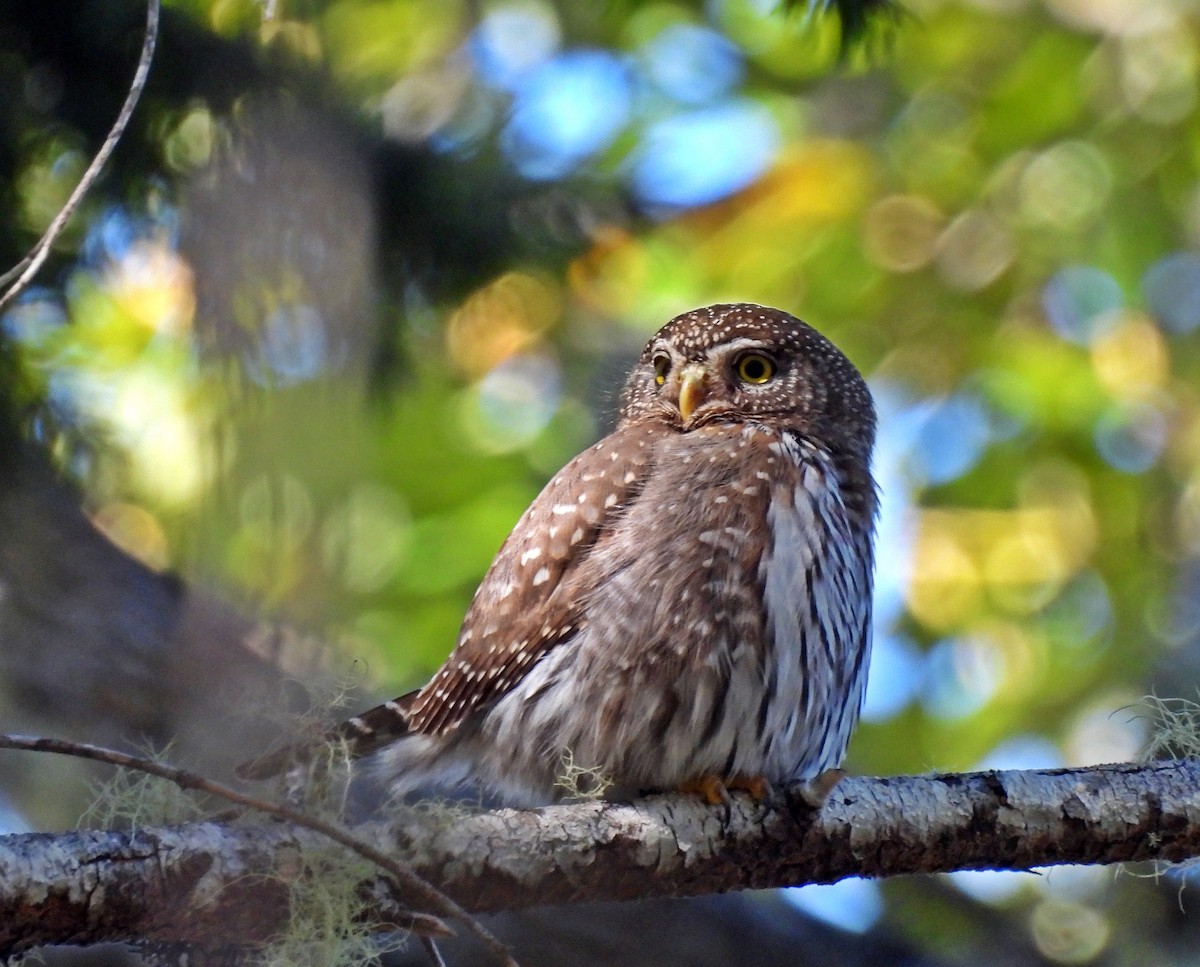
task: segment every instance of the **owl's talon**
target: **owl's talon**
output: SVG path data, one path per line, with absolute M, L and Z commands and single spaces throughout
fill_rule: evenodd
M 805 805 L 814 810 L 820 810 L 828 800 L 834 789 L 840 781 L 848 775 L 845 769 L 838 768 L 830 768 L 815 776 L 803 781 L 799 787 L 799 797 Z
M 727 816 L 732 805 L 731 793 L 737 791 L 746 792 L 755 801 L 761 803 L 771 798 L 772 786 L 764 775 L 736 775 L 727 779 L 711 774 L 706 774 L 684 783 L 680 788 L 681 792 L 699 795 L 710 805 L 725 805 Z
M 732 801 L 727 784 L 719 777 L 713 774 L 706 774 L 683 783 L 679 791 L 684 793 L 698 795 L 709 805 L 724 805 L 728 811 Z
M 757 802 L 761 803 L 766 801 L 771 797 L 772 789 L 770 782 L 764 775 L 755 775 L 743 776 L 739 775 L 733 777 L 726 782 L 726 787 L 730 790 L 738 790 L 746 792 Z

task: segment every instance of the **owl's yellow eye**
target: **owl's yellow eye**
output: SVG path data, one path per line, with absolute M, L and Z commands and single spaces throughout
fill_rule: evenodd
M 737 359 L 735 366 L 738 377 L 744 382 L 759 385 L 768 382 L 776 373 L 776 366 L 773 360 L 763 354 L 755 352 L 751 352 L 743 355 Z
M 670 368 L 670 359 L 667 355 L 660 354 L 655 357 L 653 361 L 655 376 L 655 383 L 660 386 L 664 385 L 668 373 Z

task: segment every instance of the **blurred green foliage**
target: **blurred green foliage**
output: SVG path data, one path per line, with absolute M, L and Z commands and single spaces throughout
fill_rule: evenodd
M 837 22 L 812 10 L 735 0 L 707 4 L 498 2 L 481 6 L 420 0 L 182 1 L 168 4 L 168 27 L 131 165 L 90 202 L 61 251 L 57 273 L 3 321 L 30 390 L 28 427 L 85 486 L 98 523 L 132 552 L 324 632 L 366 661 L 383 693 L 418 683 L 446 655 L 474 587 L 498 545 L 545 478 L 608 425 L 623 372 L 649 334 L 676 312 L 712 301 L 754 301 L 790 309 L 828 333 L 868 373 L 882 403 L 878 471 L 884 488 L 876 688 L 850 767 L 873 772 L 1087 762 L 1135 756 L 1148 726 L 1127 708 L 1150 689 L 1185 695 L 1200 683 L 1200 392 L 1200 128 L 1196 10 L 1167 0 L 913 0 L 840 61 Z M 71 85 L 32 27 L 6 48 L 8 164 L 0 175 L 9 252 L 26 248 L 49 220 L 83 165 L 92 131 L 61 98 Z M 1144 942 L 1125 917 L 1105 908 L 1105 881 L 1055 891 L 1042 885 L 1029 905 L 1032 948 L 1056 962 L 1087 962 Z M 896 892 L 892 920 L 919 903 L 929 944 L 954 948 L 962 910 Z M 129 52 L 138 26 L 125 9 L 94 42 Z M 207 76 L 228 57 L 248 79 L 233 93 Z M 1085 924 L 1074 947 L 1045 924 L 1059 914 Z M 243 218 L 236 225 L 211 214 L 217 197 Z M 554 82 L 534 100 L 535 76 L 552 66 Z M 671 148 L 681 129 L 709 137 Z M 353 249 L 354 273 L 335 260 Z M 587 118 L 569 144 L 562 131 Z

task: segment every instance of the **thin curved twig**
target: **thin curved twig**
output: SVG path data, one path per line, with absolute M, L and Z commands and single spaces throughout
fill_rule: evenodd
M 157 40 L 160 11 L 160 0 L 148 0 L 146 32 L 141 53 L 132 83 L 123 105 L 107 137 L 66 202 L 52 221 L 41 238 L 19 263 L 0 277 L 0 286 L 10 285 L 0 296 L 0 312 L 4 311 L 26 288 L 48 257 L 51 248 L 86 194 L 92 187 L 123 134 L 146 84 Z
M 409 901 L 461 922 L 472 935 L 507 967 L 520 967 L 506 946 L 456 902 L 415 873 L 408 864 L 387 854 L 336 825 L 317 819 L 290 807 L 250 796 L 197 774 L 148 759 L 93 745 L 52 738 L 0 734 L 0 748 L 58 754 L 102 762 L 139 771 L 171 781 L 181 788 L 198 790 L 311 830 L 336 842 L 383 869 L 400 885 Z M 414 918 L 414 932 L 428 936 L 445 935 L 450 932 L 436 916 L 416 914 Z
M 446 963 L 442 956 L 440 951 L 433 937 L 421 936 L 420 940 L 428 957 L 435 967 L 447 967 Z

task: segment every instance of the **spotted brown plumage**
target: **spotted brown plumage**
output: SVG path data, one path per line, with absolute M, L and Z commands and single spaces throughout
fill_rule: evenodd
M 563 764 L 612 781 L 613 794 L 723 784 L 745 788 L 811 777 L 840 764 L 861 704 L 869 653 L 875 488 L 868 469 L 876 419 L 867 386 L 848 359 L 815 329 L 779 310 L 741 303 L 697 309 L 673 319 L 650 341 L 626 384 L 619 423 L 612 433 L 564 466 L 515 525 L 475 595 L 452 655 L 424 688 L 348 721 L 341 729 L 359 755 L 379 751 L 380 770 L 399 791 L 474 782 L 519 805 L 561 797 Z

